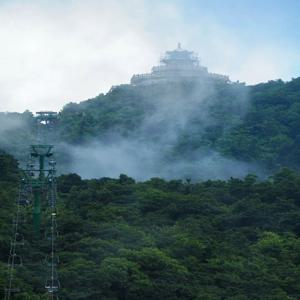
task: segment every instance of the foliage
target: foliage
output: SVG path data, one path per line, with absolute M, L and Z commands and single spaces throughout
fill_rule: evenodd
M 58 193 L 59 197 L 58 220 L 60 234 L 58 248 L 60 260 L 59 271 L 62 288 L 60 292 L 61 299 L 151 300 L 202 299 L 260 299 L 281 300 L 299 299 L 300 291 L 299 279 L 300 275 L 300 175 L 291 169 L 299 169 L 300 123 L 300 78 L 285 83 L 280 80 L 248 87 L 241 84 L 216 82 L 210 92 L 200 102 L 196 100 L 200 87 L 185 83 L 180 86 L 168 85 L 142 88 L 127 85 L 116 87 L 108 93 L 78 104 L 70 103 L 60 113 L 55 139 L 73 144 L 82 144 L 96 137 L 103 141 L 111 136 L 146 138 L 152 143 L 159 141 L 159 128 L 168 128 L 167 120 L 161 120 L 145 132 L 143 125 L 146 119 L 156 114 L 160 104 L 171 95 L 186 101 L 192 112 L 178 132 L 178 137 L 169 152 L 169 159 L 191 157 L 198 151 L 216 151 L 225 156 L 266 166 L 270 170 L 281 170 L 262 182 L 252 173 L 243 179 L 232 178 L 226 181 L 212 180 L 197 182 L 153 178 L 145 182 L 138 182 L 123 174 L 117 179 L 107 178 L 84 180 L 77 174 L 62 175 L 58 179 Z M 0 298 L 7 280 L 6 265 L 12 227 L 11 222 L 16 210 L 15 202 L 20 174 L 17 162 L 7 151 L 22 159 L 25 154 L 24 145 L 33 140 L 34 118 L 30 112 L 18 113 L 0 113 L 0 145 L 6 152 L 0 150 Z M 23 212 L 29 222 L 21 228 L 26 241 L 23 251 L 25 265 L 17 269 L 16 276 L 18 284 L 23 291 L 16 299 L 46 299 L 44 287 L 45 278 L 43 261 L 48 252 L 44 240 L 36 240 L 32 234 L 31 206 Z
M 89 180 L 82 180 L 76 173 L 59 177 L 59 196 L 58 221 L 60 234 L 58 248 L 60 260 L 59 271 L 61 286 L 60 297 L 67 300 L 92 299 L 122 300 L 197 299 L 298 299 L 300 292 L 300 239 L 300 175 L 287 169 L 283 169 L 265 181 L 258 181 L 253 174 L 243 179 L 237 179 L 197 182 L 167 181 L 157 178 L 142 182 L 137 182 L 122 174 L 119 179 L 106 178 Z M 27 292 L 19 295 L 19 299 L 44 299 L 44 269 L 43 258 L 47 252 L 44 242 L 32 238 L 32 228 L 30 222 L 23 228 L 26 241 L 24 252 L 24 266 L 16 272 L 20 287 Z M 15 210 L 14 198 L 16 193 L 16 184 L 14 178 L 16 163 L 10 156 L 6 165 L 6 176 L 0 180 L 1 231 L 0 266 L 0 283 L 2 291 L 6 281 L 6 260 L 9 244 L 10 220 Z M 29 208 L 28 219 L 31 213 Z

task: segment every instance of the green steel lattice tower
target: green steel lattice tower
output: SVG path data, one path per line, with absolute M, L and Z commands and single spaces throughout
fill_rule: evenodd
M 8 283 L 5 289 L 5 300 L 14 299 L 14 295 L 22 292 L 16 283 L 16 279 L 15 275 L 18 270 L 18 267 L 23 265 L 22 255 L 22 247 L 25 243 L 24 237 L 20 233 L 20 229 L 22 222 L 22 213 L 24 206 L 32 206 L 33 218 L 33 224 L 36 240 L 41 239 L 41 217 L 42 207 L 47 205 L 47 217 L 49 221 L 48 228 L 45 228 L 45 238 L 49 240 L 50 248 L 49 253 L 45 259 L 45 265 L 47 276 L 45 283 L 45 288 L 50 299 L 58 299 L 58 292 L 60 285 L 57 272 L 58 258 L 56 254 L 55 240 L 57 235 L 56 208 L 56 163 L 53 159 L 53 150 L 54 146 L 45 142 L 48 141 L 57 119 L 57 113 L 48 111 L 36 112 L 37 129 L 36 140 L 36 144 L 30 146 L 30 159 L 24 171 L 24 177 L 21 181 L 19 195 L 17 201 L 17 212 L 13 224 L 13 236 L 8 261 Z

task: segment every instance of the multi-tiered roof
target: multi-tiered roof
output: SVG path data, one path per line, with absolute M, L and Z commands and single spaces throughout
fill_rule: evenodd
M 190 81 L 194 81 L 194 80 L 211 78 L 213 77 L 228 81 L 228 77 L 209 73 L 208 72 L 206 67 L 201 66 L 199 60 L 197 56 L 194 52 L 188 51 L 181 48 L 181 44 L 179 42 L 177 49 L 171 51 L 167 51 L 165 55 L 160 59 L 161 64 L 152 68 L 152 72 L 148 74 L 142 74 L 134 75 L 131 80 L 131 84 L 136 85 L 145 85 L 157 83 L 162 82 L 173 82 L 185 80 Z

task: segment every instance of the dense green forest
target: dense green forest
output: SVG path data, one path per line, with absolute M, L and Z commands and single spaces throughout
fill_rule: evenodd
M 300 142 L 300 77 L 289 82 L 273 81 L 252 86 L 246 86 L 240 83 L 224 82 L 199 83 L 183 82 L 179 84 L 167 84 L 143 87 L 128 85 L 123 85 L 115 87 L 108 93 L 77 104 L 71 102 L 63 108 L 59 115 L 59 120 L 53 138 L 56 144 L 84 145 L 94 140 L 100 141 L 102 145 L 108 142 L 122 140 L 138 143 L 138 148 L 156 145 L 155 151 L 160 154 L 158 165 L 167 164 L 171 161 L 193 161 L 198 159 L 199 153 L 204 156 L 212 151 L 224 157 L 251 163 L 255 163 L 268 170 L 269 174 L 282 167 L 287 167 L 299 170 Z M 19 158 L 24 158 L 25 149 L 33 139 L 34 133 L 34 119 L 32 114 L 28 111 L 22 114 L 0 113 L 0 120 L 0 147 Z M 64 163 L 72 163 L 67 160 L 68 150 L 61 148 L 61 153 L 65 152 Z
M 244 179 L 214 180 L 195 182 L 176 180 L 167 181 L 157 178 L 142 182 L 136 182 L 125 174 L 116 179 L 107 178 L 83 180 L 76 174 L 63 175 L 58 178 L 58 191 L 59 195 L 58 220 L 59 229 L 58 248 L 60 260 L 59 271 L 61 286 L 60 299 L 150 300 L 216 299 L 259 299 L 282 300 L 299 299 L 300 291 L 300 175 L 288 169 L 282 169 L 266 181 L 258 181 L 255 175 L 248 175 Z M 15 212 L 15 203 L 20 175 L 16 159 L 2 151 L 0 157 L 0 241 L 0 294 L 6 282 L 6 264 L 11 233 L 11 221 Z M 25 291 L 15 299 L 47 299 L 44 295 L 44 269 L 43 260 L 47 252 L 43 240 L 35 240 L 32 234 L 31 211 L 29 206 L 25 211 L 28 221 L 22 228 L 26 242 L 23 251 L 24 266 L 17 268 L 16 274 L 20 287 Z
M 158 163 L 159 167 L 175 161 L 193 162 L 213 151 L 223 157 L 260 165 L 270 177 L 263 179 L 251 174 L 239 179 L 226 176 L 227 180 L 201 180 L 194 177 L 192 181 L 182 173 L 176 172 L 171 180 L 154 177 L 140 182 L 124 174 L 115 179 L 106 177 L 86 180 L 74 173 L 58 176 L 59 275 L 61 284 L 60 298 L 67 300 L 87 299 L 126 300 L 144 299 L 153 300 L 165 299 L 213 300 L 230 299 L 277 300 L 300 299 L 300 177 L 299 173 L 300 139 L 300 78 L 288 82 L 276 81 L 250 86 L 239 83 L 225 82 L 167 84 L 148 87 L 125 85 L 115 87 L 108 93 L 78 104 L 68 103 L 59 114 L 55 130 L 49 133 L 47 142 L 56 144 L 62 174 L 72 162 L 68 152 L 71 147 L 84 146 L 96 140 L 103 146 L 119 140 L 137 143 L 137 152 L 154 145 L 160 154 Z M 21 113 L 0 113 L 0 162 L 0 298 L 7 281 L 7 261 L 21 173 L 16 158 L 22 163 L 27 160 L 29 143 L 34 143 L 36 131 L 34 114 L 28 111 Z M 16 277 L 22 291 L 15 299 L 48 299 L 45 293 L 45 258 L 48 249 L 46 241 L 34 238 L 32 223 L 32 209 L 30 205 L 22 211 L 27 221 L 21 228 L 26 241 L 22 250 L 24 265 L 17 268 Z

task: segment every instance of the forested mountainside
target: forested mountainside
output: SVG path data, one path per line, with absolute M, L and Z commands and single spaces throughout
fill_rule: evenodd
M 72 103 L 65 106 L 60 113 L 55 135 L 55 144 L 84 145 L 96 141 L 101 145 L 124 144 L 131 144 L 141 152 L 150 148 L 153 154 L 152 161 L 158 160 L 160 165 L 167 165 L 172 161 L 179 161 L 193 162 L 210 153 L 216 153 L 222 157 L 257 164 L 271 171 L 284 166 L 299 169 L 300 143 L 300 77 L 289 82 L 273 81 L 252 86 L 247 86 L 237 83 L 228 83 L 221 81 L 210 82 L 171 84 L 144 86 L 121 85 L 114 88 L 108 93 L 78 104 Z M 1 130 L 0 147 L 19 157 L 24 153 L 24 148 L 33 140 L 34 124 L 33 116 L 29 111 L 22 114 L 0 113 Z M 139 155 L 137 150 L 135 157 Z
M 162 109 L 172 114 L 172 106 L 175 106 L 176 117 L 171 116 L 168 121 L 159 119 L 160 123 L 152 124 L 151 131 L 147 138 L 156 138 L 157 126 L 165 131 L 169 124 L 164 124 L 169 121 L 174 125 L 183 114 L 186 118 L 183 125 L 176 127 L 180 131 L 175 142 L 172 154 L 181 157 L 192 154 L 196 151 L 214 150 L 227 157 L 232 157 L 239 160 L 260 162 L 274 169 L 280 166 L 286 166 L 299 168 L 300 142 L 300 78 L 285 83 L 280 80 L 248 87 L 240 84 L 230 84 L 222 82 L 209 86 L 200 87 L 188 85 L 163 87 L 157 86 L 153 93 L 152 87 L 120 87 L 115 89 L 110 93 L 79 104 L 68 104 L 61 113 L 63 136 L 73 142 L 77 142 L 90 136 L 102 136 L 112 128 L 127 136 L 139 130 L 144 119 L 155 111 Z M 162 99 L 171 97 L 165 109 Z M 77 118 L 73 117 L 75 112 Z M 157 121 L 154 117 L 153 122 Z
M 60 299 L 73 300 L 85 299 L 130 300 L 236 299 L 286 300 L 299 299 L 300 291 L 300 201 L 300 176 L 291 170 L 283 169 L 265 181 L 257 181 L 256 176 L 250 175 L 243 179 L 213 180 L 192 183 L 188 181 L 175 180 L 167 181 L 157 178 L 137 183 L 132 178 L 122 175 L 117 179 L 105 178 L 89 180 L 83 180 L 76 174 L 63 175 L 58 178 L 58 217 L 59 233 L 57 250 L 60 258 L 59 275 L 61 284 Z M 22 291 L 15 299 L 47 299 L 44 287 L 45 281 L 44 266 L 47 249 L 43 240 L 36 240 L 32 232 L 32 213 L 30 206 L 23 209 L 28 221 L 19 228 L 24 235 L 26 245 L 22 247 L 23 266 L 17 266 L 15 275 Z M 0 260 L 0 298 L 7 280 L 6 265 L 12 231 L 11 221 L 16 211 L 15 202 L 20 174 L 15 159 L 1 151 L 0 158 Z

